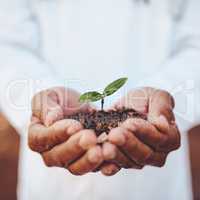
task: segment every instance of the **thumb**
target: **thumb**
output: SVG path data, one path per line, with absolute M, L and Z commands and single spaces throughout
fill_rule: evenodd
M 49 108 L 47 112 L 44 116 L 43 122 L 45 126 L 49 127 L 50 126 L 55 122 L 64 118 L 63 112 L 61 107 L 58 104 L 57 106 Z
M 167 129 L 168 128 L 168 124 L 173 122 L 175 121 L 174 112 L 173 114 L 174 102 L 173 97 L 167 92 L 159 90 L 156 90 L 150 95 L 149 100 L 149 104 L 148 119 L 150 122 L 157 126 L 159 126 L 162 124 L 165 128 L 163 129 Z M 156 128 L 162 129 L 162 127 L 158 127 Z
M 32 101 L 32 108 L 33 116 L 37 117 L 45 126 L 49 126 L 53 124 L 54 122 L 64 118 L 63 110 L 58 100 L 57 95 L 53 90 L 45 90 L 47 91 L 43 91 L 35 95 Z

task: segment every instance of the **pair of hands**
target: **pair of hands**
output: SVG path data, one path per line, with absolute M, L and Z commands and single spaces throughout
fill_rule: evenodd
M 80 112 L 90 112 L 92 109 L 89 104 L 80 104 L 78 100 L 80 95 L 76 91 L 59 87 L 40 92 L 34 96 L 32 103 L 32 116 L 31 123 L 29 127 L 29 145 L 32 150 L 40 153 L 46 165 L 67 168 L 72 174 L 81 175 L 94 171 L 100 171 L 106 175 L 113 175 L 118 172 L 121 168 L 125 168 L 142 169 L 145 165 L 150 165 L 159 167 L 163 166 L 166 160 L 168 153 L 180 147 L 180 135 L 175 120 L 173 112 L 174 104 L 173 98 L 167 92 L 150 88 L 142 88 L 138 90 L 131 91 L 124 97 L 114 104 L 111 109 L 117 110 L 123 107 L 132 108 L 147 114 L 149 120 L 137 119 L 128 119 L 118 127 L 111 130 L 108 136 L 108 140 L 102 146 L 98 145 L 97 137 L 94 131 L 85 129 L 77 120 L 67 119 L 67 116 Z

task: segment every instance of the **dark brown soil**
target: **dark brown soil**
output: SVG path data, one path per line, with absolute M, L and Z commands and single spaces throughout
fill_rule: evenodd
M 141 118 L 146 120 L 147 118 L 145 114 L 138 112 L 132 109 L 121 109 L 123 110 L 113 111 L 108 111 L 110 112 L 102 111 L 96 111 L 89 113 L 80 113 L 73 115 L 72 115 L 67 118 L 74 119 L 80 121 L 84 128 L 88 129 L 92 129 L 96 132 L 97 136 L 102 135 L 100 134 L 104 132 L 108 133 L 111 129 L 119 126 L 119 124 L 129 118 Z

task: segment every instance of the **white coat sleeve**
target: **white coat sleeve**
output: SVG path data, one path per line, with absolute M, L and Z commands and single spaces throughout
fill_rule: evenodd
M 176 103 L 175 113 L 178 119 L 182 121 L 181 125 L 184 130 L 186 130 L 192 126 L 200 122 L 200 25 L 199 21 L 200 17 L 200 1 L 193 0 L 189 0 L 184 11 L 182 18 L 176 25 L 175 29 L 175 33 L 173 36 L 173 45 L 171 53 L 165 63 L 159 66 L 159 71 L 154 74 L 146 80 L 141 81 L 138 86 L 150 86 L 167 90 L 174 96 Z
M 20 132 L 30 118 L 30 104 L 31 98 L 36 91 L 49 87 L 57 85 L 55 75 L 52 71 L 50 66 L 40 57 L 39 48 L 40 43 L 39 27 L 37 23 L 36 18 L 32 15 L 29 3 L 27 0 L 0 0 L 0 104 L 1 110 L 7 117 L 14 127 Z

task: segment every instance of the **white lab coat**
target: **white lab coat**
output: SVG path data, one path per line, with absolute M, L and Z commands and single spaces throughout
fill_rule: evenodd
M 151 0 L 151 4 L 146 4 L 142 1 L 126 0 L 11 0 L 0 0 L 0 66 L 1 72 L 0 83 L 0 101 L 1 109 L 17 129 L 22 136 L 18 191 L 19 200 L 67 200 L 108 200 L 112 199 L 119 200 L 145 200 L 149 199 L 160 200 L 188 200 L 192 199 L 186 136 L 185 132 L 188 127 L 199 121 L 199 92 L 198 94 L 200 63 L 200 0 Z M 81 92 L 94 89 L 101 89 L 113 79 L 127 75 L 129 81 L 122 91 L 107 99 L 107 107 L 129 89 L 138 86 L 152 86 L 169 90 L 175 97 L 177 106 L 176 111 L 179 126 L 182 131 L 182 145 L 181 149 L 170 154 L 165 167 L 161 168 L 147 167 L 143 171 L 133 170 L 122 170 L 116 175 L 112 177 L 105 177 L 98 173 L 93 173 L 78 177 L 71 175 L 67 170 L 58 168 L 47 168 L 39 155 L 30 151 L 27 146 L 27 127 L 30 114 L 30 99 L 35 92 L 42 89 L 58 85 L 63 85 L 77 89 Z

